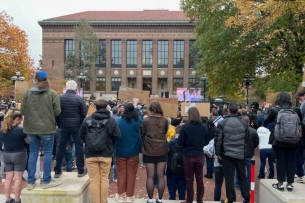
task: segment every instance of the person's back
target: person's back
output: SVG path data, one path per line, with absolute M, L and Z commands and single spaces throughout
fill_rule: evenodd
M 30 150 L 28 165 L 28 184 L 27 189 L 32 190 L 35 186 L 36 177 L 35 179 L 36 166 L 39 150 L 42 141 L 44 151 L 44 170 L 42 182 L 43 182 L 43 189 L 57 186 L 62 183 L 52 180 L 51 177 L 52 153 L 56 128 L 56 121 L 55 117 L 59 115 L 61 111 L 59 98 L 56 92 L 50 89 L 50 85 L 47 79 L 47 74 L 42 71 L 38 71 L 35 76 L 35 86 L 28 90 L 24 93 L 21 107 L 20 111 L 22 115 L 24 115 L 23 131 L 28 135 Z

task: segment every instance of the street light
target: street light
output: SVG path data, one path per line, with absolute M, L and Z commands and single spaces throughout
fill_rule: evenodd
M 207 78 L 205 73 L 203 77 L 200 78 L 202 79 L 200 79 L 203 85 L 203 100 L 205 103 L 206 91 L 206 84 Z
M 16 81 L 24 81 L 25 79 L 25 77 L 21 76 L 20 77 L 20 72 L 16 72 L 14 77 L 13 75 L 11 78 L 11 79 L 13 82 L 14 85 Z
M 80 87 L 82 90 L 82 83 L 86 80 L 86 76 L 82 73 L 81 72 L 79 76 L 77 76 L 79 81 L 80 81 Z M 83 91 L 83 95 L 82 95 L 84 98 L 84 90 L 81 91 Z
M 246 73 L 244 79 L 244 84 L 246 88 L 246 93 L 247 103 L 248 106 L 249 102 L 249 94 L 248 89 L 249 91 L 249 86 L 253 84 L 254 80 L 252 77 L 251 79 L 249 73 Z

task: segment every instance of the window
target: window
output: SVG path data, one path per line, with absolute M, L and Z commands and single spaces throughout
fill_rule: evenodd
M 106 40 L 99 40 L 99 54 L 98 52 L 96 67 L 106 67 Z
M 177 88 L 182 88 L 183 86 L 183 78 L 174 78 L 173 81 L 173 92 L 176 92 L 177 90 Z
M 121 47 L 122 49 L 121 42 L 122 44 L 121 40 L 111 40 L 111 59 L 112 59 L 111 63 L 111 67 L 117 68 L 121 68 L 121 56 L 122 52 Z
M 178 41 L 174 41 L 174 49 L 173 64 L 174 68 L 184 68 L 184 41 L 180 40 Z
M 97 77 L 96 80 L 96 91 L 106 91 L 106 78 L 104 77 Z
M 153 57 L 152 59 L 153 51 L 153 41 L 151 40 L 145 40 L 143 41 L 142 42 L 142 67 L 145 68 L 152 68 L 152 63 Z
M 111 91 L 119 91 L 119 89 L 121 85 L 121 78 L 111 78 L 111 82 L 112 80 L 111 85 Z
M 158 43 L 158 68 L 167 68 L 168 66 L 168 41 L 163 40 L 159 40 Z
M 196 40 L 190 40 L 189 43 L 189 50 L 190 48 L 189 53 L 189 68 L 194 68 L 194 63 L 195 65 L 194 61 L 196 53 L 195 49 L 192 47 L 195 41 Z
M 90 81 L 91 80 L 87 79 L 83 81 L 80 81 L 80 87 L 83 88 L 83 91 L 90 91 Z
M 136 68 L 137 66 L 137 41 L 135 40 L 127 40 L 127 68 Z
M 80 54 L 80 66 L 83 67 L 89 67 L 90 65 L 90 60 L 89 51 L 88 47 L 89 47 L 88 43 L 83 41 L 83 44 L 81 41 L 79 46 Z
M 189 78 L 189 83 L 188 87 L 197 87 L 198 83 L 199 83 L 199 79 L 197 78 Z
M 74 57 L 75 53 L 75 45 L 74 40 L 65 40 L 65 62 L 68 57 L 69 59 L 69 55 L 73 55 Z
M 74 77 L 65 77 L 65 78 L 68 82 L 70 80 L 74 80 Z

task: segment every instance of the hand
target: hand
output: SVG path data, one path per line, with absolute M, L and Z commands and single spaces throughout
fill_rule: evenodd
M 138 103 L 136 102 L 132 102 L 135 108 L 138 106 Z
M 208 154 L 206 155 L 210 158 L 212 158 L 212 155 Z
M 222 157 L 218 156 L 219 159 L 222 160 Z

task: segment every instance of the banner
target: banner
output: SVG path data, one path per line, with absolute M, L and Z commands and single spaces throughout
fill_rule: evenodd
M 177 88 L 177 97 L 179 101 L 188 102 L 201 101 L 201 88 Z

